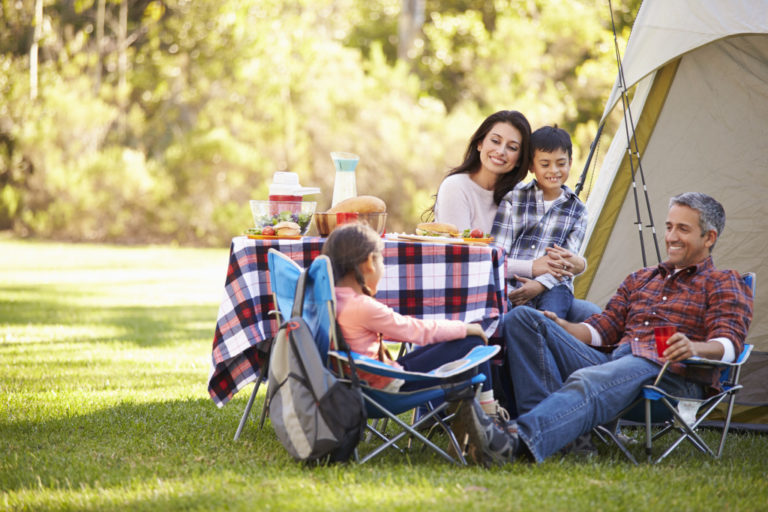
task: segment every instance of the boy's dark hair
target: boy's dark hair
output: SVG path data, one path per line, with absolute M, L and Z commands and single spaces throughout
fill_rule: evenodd
M 538 151 L 551 152 L 560 149 L 566 151 L 569 159 L 572 159 L 572 143 L 570 135 L 564 129 L 558 128 L 556 124 L 553 126 L 545 126 L 538 129 L 531 134 L 531 144 L 533 152 Z

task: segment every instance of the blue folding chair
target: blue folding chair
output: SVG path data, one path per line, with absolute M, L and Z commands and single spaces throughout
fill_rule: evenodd
M 302 268 L 292 260 L 273 248 L 268 251 L 268 267 L 270 271 L 270 276 L 273 300 L 277 309 L 270 311 L 269 314 L 274 316 L 279 324 L 291 317 L 296 288 Z M 238 440 L 246 423 L 261 384 L 267 382 L 267 370 L 269 366 L 269 356 L 271 352 L 271 343 L 266 357 L 257 377 L 256 382 L 245 408 L 233 440 Z M 312 318 L 316 309 L 309 305 L 309 301 L 314 301 L 313 297 L 305 296 L 305 305 L 303 317 L 307 320 Z M 262 429 L 268 410 L 266 400 L 264 401 L 258 427 Z
M 486 377 L 477 372 L 477 367 L 495 355 L 499 351 L 499 346 L 483 346 L 475 348 L 462 358 L 428 373 L 407 372 L 355 353 L 351 355 L 359 370 L 409 381 L 419 381 L 425 383 L 425 389 L 408 392 L 388 392 L 363 385 L 362 390 L 368 415 L 370 419 L 386 418 L 400 427 L 400 432 L 390 437 L 370 423 L 366 427 L 381 444 L 361 458 L 356 452 L 356 460 L 360 463 L 366 462 L 390 447 L 405 452 L 397 443 L 404 438 L 416 439 L 442 457 L 453 463 L 467 464 L 460 445 L 448 424 L 453 415 L 445 413 L 449 402 L 461 398 L 472 398 Z M 336 306 L 332 267 L 329 259 L 322 255 L 315 258 L 309 268 L 303 315 L 313 333 L 321 358 L 334 364 L 330 366 L 343 379 L 343 368 L 348 360 L 350 352 L 339 350 L 340 336 L 335 316 Z M 275 300 L 283 318 L 287 318 L 292 308 L 296 282 L 301 269 L 284 254 L 271 249 L 268 254 L 272 288 L 275 295 Z M 452 456 L 419 431 L 420 427 L 433 421 L 447 433 L 456 455 Z M 398 416 L 419 406 L 423 406 L 430 410 L 413 425 L 401 420 Z M 433 408 L 431 402 L 441 402 Z
M 645 449 L 648 462 L 658 463 L 666 457 L 685 440 L 691 442 L 698 450 L 718 459 L 722 454 L 730 426 L 736 393 L 743 387 L 739 382 L 742 367 L 749 357 L 753 348 L 752 344 L 746 344 L 734 363 L 704 359 L 700 357 L 693 357 L 684 361 L 685 365 L 693 365 L 721 370 L 720 381 L 721 391 L 716 394 L 700 399 L 674 396 L 655 385 L 644 385 L 639 399 L 618 415 L 619 421 L 645 424 Z M 699 435 L 698 429 L 702 424 L 718 406 L 727 400 L 724 423 L 717 450 L 713 450 Z M 628 448 L 626 436 L 616 433 L 616 421 L 608 425 L 595 427 L 594 431 L 602 440 L 611 439 L 628 459 L 637 465 L 637 461 Z M 657 458 L 653 461 L 652 450 L 653 442 L 670 432 L 679 432 L 678 438 Z M 756 275 L 752 272 L 741 275 L 755 297 Z M 660 430 L 653 435 L 653 424 L 661 426 Z

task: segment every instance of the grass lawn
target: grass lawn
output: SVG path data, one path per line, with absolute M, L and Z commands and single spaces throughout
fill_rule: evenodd
M 658 466 L 633 467 L 612 447 L 601 446 L 596 458 L 555 457 L 539 466 L 521 463 L 491 470 L 453 467 L 427 453 L 417 450 L 407 459 L 393 454 L 362 466 L 346 465 L 310 469 L 293 461 L 277 441 L 269 424 L 260 431 L 252 420 L 238 442 L 231 441 L 251 387 L 222 409 L 216 408 L 207 393 L 211 343 L 227 265 L 228 249 L 185 249 L 166 247 L 118 247 L 21 241 L 0 237 L 0 510 L 397 510 L 410 511 L 463 510 L 585 510 L 766 510 L 768 506 L 768 436 L 732 432 L 722 460 L 707 460 L 686 446 Z M 251 418 L 257 418 L 264 395 L 262 390 Z

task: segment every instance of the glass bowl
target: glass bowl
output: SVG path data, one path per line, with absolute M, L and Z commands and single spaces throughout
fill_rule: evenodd
M 250 206 L 255 228 L 262 228 L 266 226 L 272 226 L 282 221 L 291 221 L 297 223 L 300 227 L 300 231 L 301 235 L 306 235 L 309 229 L 316 207 L 317 202 L 309 201 L 282 201 L 260 200 L 250 200 Z
M 387 213 L 315 213 L 314 220 L 319 235 L 326 238 L 337 226 L 351 222 L 360 222 L 368 225 L 376 231 L 380 235 L 384 233 L 386 223 Z

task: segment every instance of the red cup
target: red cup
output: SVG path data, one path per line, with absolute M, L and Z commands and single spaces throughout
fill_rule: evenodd
M 344 224 L 349 223 L 357 222 L 359 218 L 359 213 L 355 212 L 337 212 L 336 215 L 336 220 L 337 226 Z
M 669 337 L 673 335 L 676 331 L 676 327 L 671 325 L 664 325 L 660 326 L 655 326 L 654 330 L 656 349 L 657 353 L 659 357 L 663 357 L 663 354 L 666 349 L 668 345 L 668 341 Z

